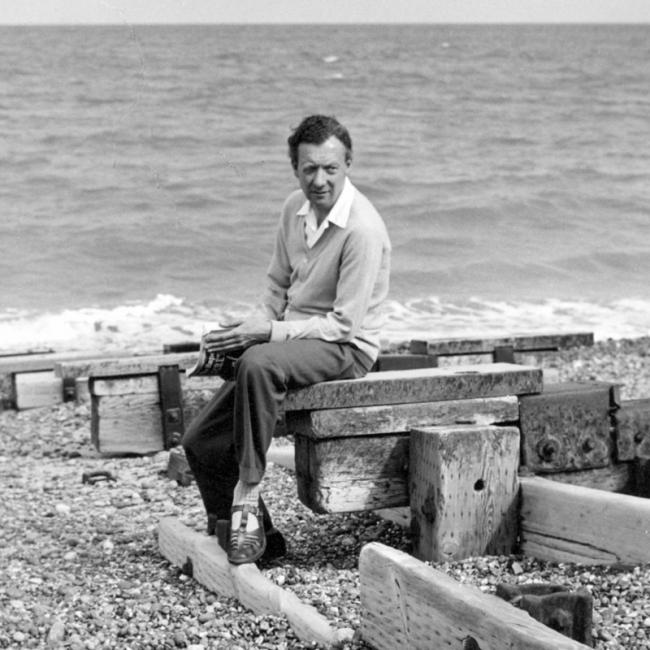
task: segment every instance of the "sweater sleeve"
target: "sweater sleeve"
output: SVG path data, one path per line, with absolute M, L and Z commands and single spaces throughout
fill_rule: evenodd
M 381 268 L 383 253 L 383 241 L 380 234 L 370 229 L 354 229 L 349 232 L 342 250 L 336 287 L 336 296 L 331 310 L 323 315 L 315 315 L 306 319 L 279 321 L 272 321 L 271 340 L 276 341 L 305 338 L 316 338 L 333 342 L 347 342 L 355 338 L 359 331 L 370 307 L 374 288 Z
M 282 219 L 278 226 L 272 255 L 267 272 L 267 282 L 262 301 L 263 310 L 267 318 L 273 321 L 281 320 L 287 304 L 287 293 L 290 285 L 291 269 L 286 244 L 283 221 Z

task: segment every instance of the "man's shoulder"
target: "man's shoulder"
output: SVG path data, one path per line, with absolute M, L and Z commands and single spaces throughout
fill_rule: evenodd
M 354 228 L 364 228 L 366 227 L 375 228 L 379 225 L 383 230 L 385 227 L 384 221 L 378 211 L 373 204 L 362 192 L 355 188 L 356 190 L 354 199 L 351 207 L 349 225 Z

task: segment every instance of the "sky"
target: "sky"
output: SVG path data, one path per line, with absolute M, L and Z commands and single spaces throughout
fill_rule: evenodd
M 0 24 L 130 24 L 153 23 L 339 23 L 349 22 L 360 23 L 422 22 L 439 23 L 517 23 L 525 22 L 576 23 L 650 23 L 650 0 L 325 0 L 54 0 L 0 0 Z

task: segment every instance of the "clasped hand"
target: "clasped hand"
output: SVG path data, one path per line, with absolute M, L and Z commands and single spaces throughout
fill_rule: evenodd
M 204 335 L 203 339 L 206 349 L 210 352 L 227 352 L 232 350 L 246 348 L 256 343 L 270 340 L 271 330 L 271 322 L 265 318 L 259 317 L 252 317 L 235 326 L 222 330 L 213 330 Z

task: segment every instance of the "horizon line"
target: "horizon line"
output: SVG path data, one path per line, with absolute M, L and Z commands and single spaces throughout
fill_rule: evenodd
M 599 20 L 585 21 L 483 21 L 479 22 L 435 21 L 352 21 L 335 22 L 323 21 L 310 22 L 298 21 L 278 22 L 274 21 L 262 22 L 220 21 L 174 21 L 160 22 L 138 21 L 106 22 L 12 22 L 0 23 L 0 27 L 102 27 L 121 27 L 125 25 L 152 26 L 322 26 L 352 26 L 356 25 L 371 26 L 471 26 L 605 26 L 650 26 L 650 18 L 646 21 L 603 21 Z

